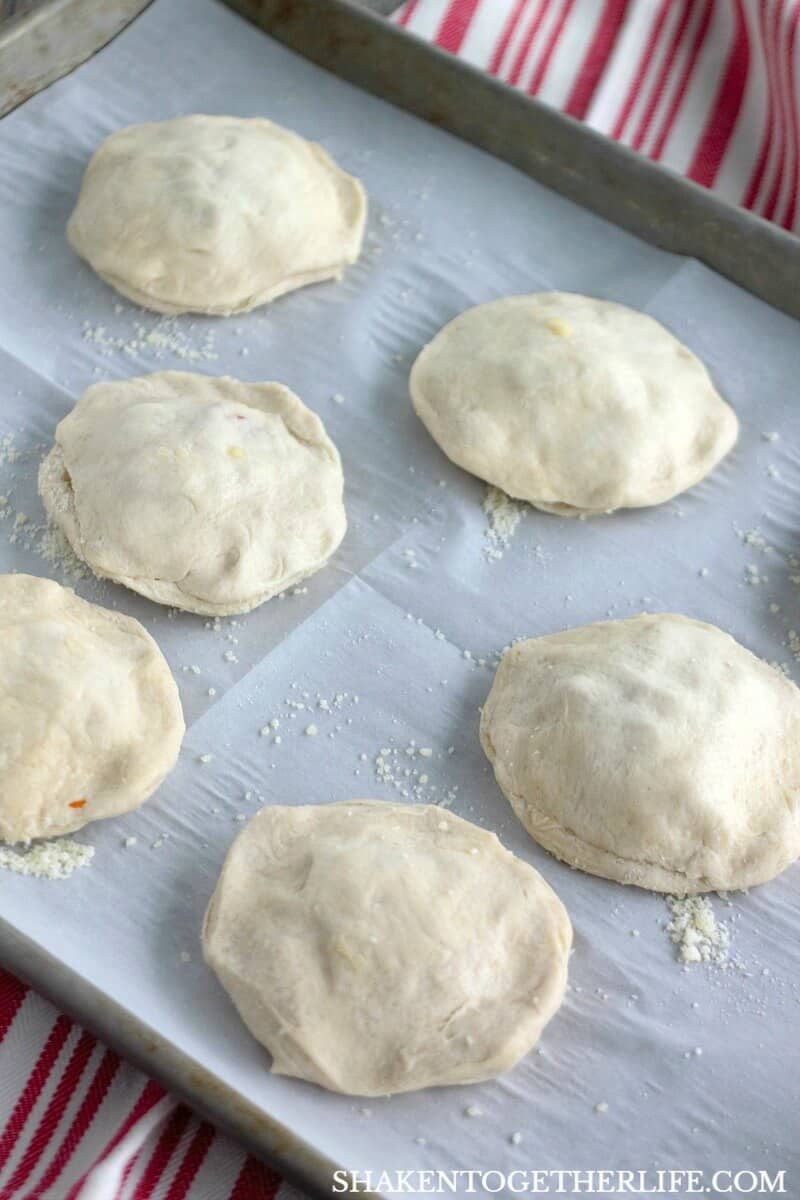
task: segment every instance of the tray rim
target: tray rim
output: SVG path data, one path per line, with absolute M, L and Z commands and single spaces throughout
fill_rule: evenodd
M 153 0 L 46 0 L 32 9 L 13 14 L 0 22 L 0 118 L 49 85 L 73 70 L 110 42 L 150 5 Z
M 652 161 L 573 118 L 516 89 L 378 15 L 386 7 L 385 0 L 221 0 L 251 23 L 326 70 L 498 157 L 568 199 L 664 250 L 696 259 L 779 310 L 800 319 L 800 237 L 719 196 L 667 166 Z
M 290 1129 L 256 1107 L 141 1020 L 0 916 L 0 965 L 118 1053 L 122 1059 L 162 1084 L 173 1097 L 189 1105 L 196 1114 L 206 1119 L 292 1183 L 307 1192 L 320 1197 L 330 1196 L 333 1174 L 346 1168 L 320 1152 Z M 359 1195 L 369 1200 L 383 1200 L 379 1194 L 359 1187 Z
M 722 199 L 666 167 L 656 164 L 398 27 L 355 0 L 221 0 L 228 7 L 286 46 L 349 82 L 484 149 L 571 200 L 664 249 L 696 258 L 780 310 L 800 318 L 800 288 L 792 295 L 792 276 L 800 279 L 800 238 Z M 319 1197 L 330 1196 L 333 1172 L 345 1169 L 250 1103 L 135 1016 L 0 917 L 0 954 L 2 965 L 191 1107 L 299 1187 Z M 45 4 L 0 26 L 0 116 L 83 63 L 150 5 L 151 0 L 115 0 L 114 7 L 127 13 L 125 22 L 93 46 L 3 108 L 3 51 L 14 41 L 36 33 L 49 15 L 69 16 L 103 6 L 96 0 L 48 0 Z M 616 187 L 626 178 L 651 201 L 664 191 L 657 208 L 667 208 L 665 223 Z M 375 48 L 398 54 L 401 67 L 399 77 L 375 68 Z M 589 171 L 598 165 L 608 173 L 596 196 L 582 195 Z M 509 141 L 509 129 L 527 124 L 542 145 Z M 726 256 L 740 245 L 748 245 L 746 270 Z M 575 152 L 578 165 L 554 158 L 551 146 Z M 474 110 L 459 113 L 453 105 L 473 91 Z M 507 127 L 493 131 L 490 124 L 496 114 L 506 114 Z M 427 72 L 433 78 L 415 94 L 410 91 Z M 358 1190 L 368 1200 L 382 1200 L 376 1192 Z M 616 202 L 625 203 L 622 212 L 613 213 Z M 719 253 L 714 247 L 715 236 L 722 238 Z M 673 218 L 688 218 L 682 228 Z

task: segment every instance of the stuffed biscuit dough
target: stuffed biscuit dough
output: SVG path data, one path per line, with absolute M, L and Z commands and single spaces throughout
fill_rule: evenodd
M 136 303 L 163 313 L 195 312 L 222 315 L 246 311 L 306 284 L 337 277 L 360 253 L 366 213 L 366 196 L 360 182 L 340 169 L 321 147 L 270 121 L 259 118 L 193 115 L 123 128 L 105 139 L 90 161 L 66 232 L 73 248 L 111 286 Z
M 178 692 L 165 659 L 146 630 L 135 619 L 88 603 L 54 581 L 16 574 L 0 576 L 0 841 L 13 843 L 71 833 L 92 821 L 125 813 L 143 804 L 175 765 L 185 727 Z
M 504 654 L 482 713 L 481 740 L 501 788 L 534 840 L 572 866 L 612 880 L 676 894 L 743 889 L 770 880 L 800 855 L 800 691 L 791 681 L 715 626 L 668 612 L 598 623 L 520 642 Z
M 556 291 L 501 299 L 467 310 L 445 326 L 422 351 L 411 369 L 410 388 L 415 409 L 435 441 L 455 463 L 514 497 L 561 516 L 586 516 L 625 508 L 656 505 L 695 485 L 728 453 L 737 438 L 738 424 L 735 414 L 718 393 L 700 360 L 653 318 L 619 304 Z
M 254 1037 L 271 1051 L 273 1073 L 299 1077 L 334 1091 L 371 1097 L 445 1084 L 478 1082 L 506 1070 L 529 1051 L 561 1002 L 566 983 L 572 928 L 562 903 L 537 872 L 501 846 L 496 836 L 438 807 L 358 800 L 321 806 L 263 808 L 234 842 L 206 915 L 203 937 L 204 954 Z
M 181 372 L 163 373 L 91 386 L 57 428 L 55 445 L 40 468 L 39 489 L 49 516 L 63 531 L 76 554 L 98 575 L 110 578 L 159 603 L 211 616 L 246 612 L 321 568 L 342 540 L 346 528 L 341 460 L 320 419 L 281 383 L 248 383 Z

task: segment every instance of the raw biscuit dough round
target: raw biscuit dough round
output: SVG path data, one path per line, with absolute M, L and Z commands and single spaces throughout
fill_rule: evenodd
M 789 680 L 716 627 L 675 614 L 656 614 L 588 625 L 518 643 L 504 654 L 481 716 L 481 740 L 502 790 L 533 839 L 571 866 L 619 882 L 679 895 L 749 888 L 773 878 L 800 855 L 800 690 Z
M 233 843 L 205 918 L 203 952 L 252 1033 L 273 1054 L 272 1072 L 298 1077 L 342 1093 L 369 1096 L 486 1079 L 510 1068 L 531 1048 L 561 1002 L 566 982 L 572 928 L 561 901 L 536 871 L 502 847 L 496 836 L 437 807 L 359 800 L 322 806 L 264 808 Z
M 247 612 L 321 568 L 342 540 L 346 528 L 341 461 L 321 422 L 289 389 L 278 383 L 248 383 L 181 372 L 164 372 L 131 379 L 97 384 L 89 388 L 56 429 L 56 444 L 41 466 L 38 486 L 49 516 L 60 526 L 77 555 L 99 576 L 108 577 L 157 602 L 210 616 Z
M 0 576 L 0 841 L 15 843 L 70 833 L 95 820 L 125 813 L 139 807 L 155 790 L 176 762 L 185 728 L 177 687 L 160 649 L 140 623 L 130 617 L 98 607 L 51 580 L 16 574 Z
M 73 248 L 111 287 L 138 304 L 163 313 L 194 312 L 225 315 L 251 309 L 305 284 L 340 277 L 345 266 L 355 261 L 360 253 L 366 213 L 365 193 L 359 181 L 342 171 L 321 147 L 266 119 L 195 115 L 123 128 L 107 138 L 91 158 L 66 232 Z
M 737 417 L 716 391 L 701 361 L 653 318 L 619 304 L 568 293 L 553 292 L 506 298 L 468 309 L 444 327 L 419 355 L 411 371 L 410 388 L 415 409 L 433 438 L 455 463 L 518 499 L 561 516 L 584 516 L 661 503 L 694 485 L 706 475 L 734 445 L 738 430 Z

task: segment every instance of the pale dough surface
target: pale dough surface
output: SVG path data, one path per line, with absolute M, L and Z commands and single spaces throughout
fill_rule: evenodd
M 119 815 L 138 807 L 152 794 L 176 762 L 185 726 L 177 688 L 163 655 L 146 630 L 133 618 L 92 605 L 53 581 L 20 574 L 0 576 L 0 840 L 13 843 L 74 832 L 93 820 Z
M 367 202 L 360 182 L 340 169 L 321 147 L 266 119 L 194 115 L 124 128 L 108 137 L 91 158 L 67 232 L 71 246 L 115 289 L 138 304 L 165 313 L 197 312 L 221 315 L 247 311 L 303 285 L 340 276 L 345 266 L 355 261 L 361 249 Z
M 444 327 L 419 355 L 411 371 L 410 388 L 415 409 L 436 442 L 455 463 L 516 498 L 562 516 L 581 516 L 661 503 L 699 482 L 733 446 L 739 429 L 735 414 L 717 393 L 707 371 L 697 357 L 653 318 L 619 304 L 568 293 L 552 292 L 500 299 L 465 311 Z
M 39 488 L 49 516 L 60 526 L 77 555 L 96 572 L 160 603 L 211 616 L 246 612 L 321 568 L 340 543 L 346 528 L 341 461 L 319 418 L 287 388 L 277 383 L 248 383 L 181 372 L 164 372 L 127 380 L 96 384 L 88 389 L 56 429 L 56 444 L 41 466 Z
M 336 1092 L 367 1096 L 483 1080 L 508 1069 L 531 1048 L 562 1000 L 572 929 L 563 905 L 537 872 L 503 848 L 495 836 L 440 808 L 359 800 L 322 806 L 263 808 L 233 844 L 205 918 L 203 952 L 252 1033 L 273 1054 L 272 1072 L 304 1078 Z
M 481 740 L 501 788 L 532 838 L 571 866 L 614 880 L 676 895 L 747 888 L 773 878 L 800 855 L 800 692 L 792 682 L 716 627 L 678 615 L 657 614 L 589 625 L 521 642 L 505 653 L 482 713 Z

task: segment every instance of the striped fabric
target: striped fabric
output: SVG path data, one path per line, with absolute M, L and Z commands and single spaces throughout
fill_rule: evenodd
M 798 181 L 800 177 L 800 37 L 800 0 L 407 0 L 395 19 L 406 28 L 644 154 L 679 171 L 734 203 L 742 205 L 796 233 L 800 228 Z
M 168 1096 L 160 1085 L 147 1079 L 9 975 L 0 970 L 0 1200 L 270 1200 L 301 1199 L 271 1171 Z
M 800 148 L 798 72 L 800 0 L 408 0 L 394 18 L 406 28 L 613 137 L 789 229 L 797 231 Z M 120 1060 L 41 999 L 0 970 L 0 1200 L 274 1200 L 301 1200 L 293 1189 Z

